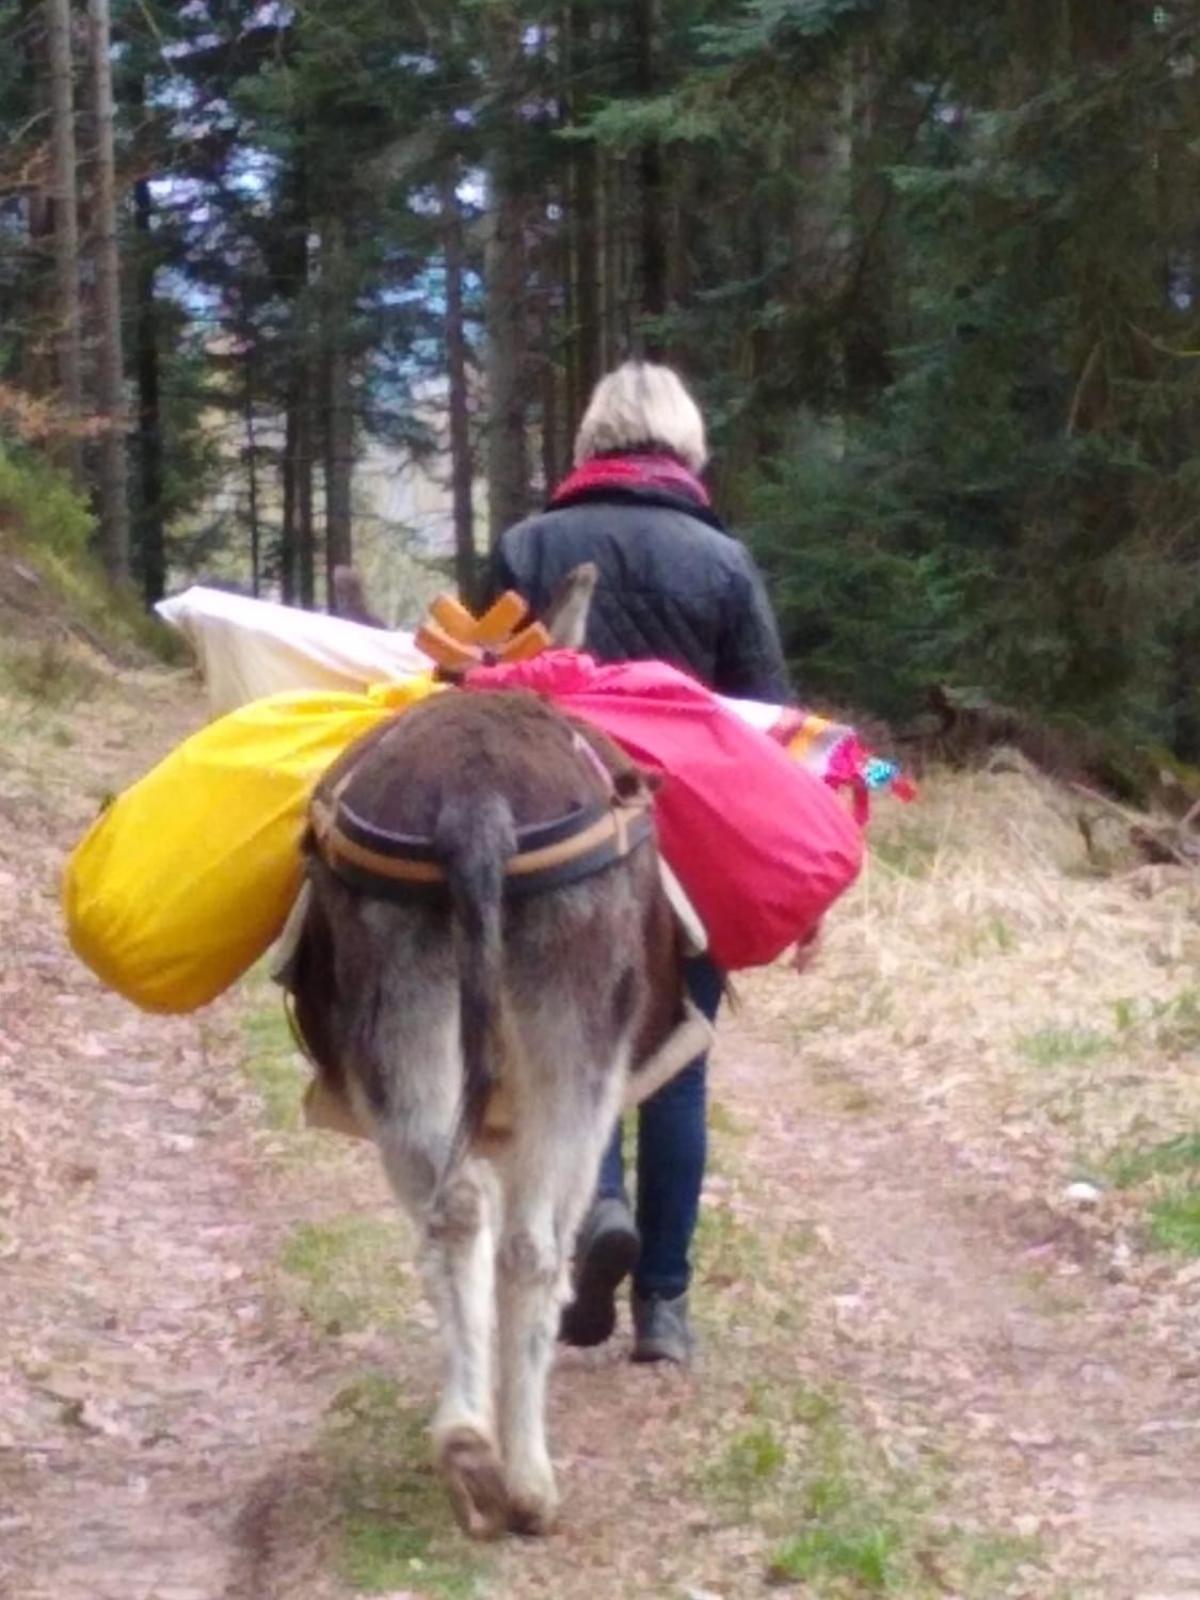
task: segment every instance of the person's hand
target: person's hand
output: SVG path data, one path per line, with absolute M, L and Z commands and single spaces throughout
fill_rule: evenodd
M 819 924 L 803 939 L 797 942 L 792 952 L 791 963 L 793 969 L 798 975 L 808 971 L 819 952 L 821 941 L 821 928 Z

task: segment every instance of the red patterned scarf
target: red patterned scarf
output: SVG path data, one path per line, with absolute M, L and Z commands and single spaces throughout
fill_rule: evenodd
M 666 454 L 641 452 L 624 455 L 608 455 L 593 457 L 571 472 L 556 488 L 550 502 L 551 506 L 557 506 L 583 493 L 613 489 L 633 490 L 648 489 L 671 493 L 705 507 L 711 505 L 708 492 L 699 478 L 675 458 Z

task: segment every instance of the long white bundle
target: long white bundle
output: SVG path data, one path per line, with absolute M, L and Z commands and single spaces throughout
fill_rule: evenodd
M 288 690 L 334 689 L 360 693 L 372 683 L 396 680 L 430 670 L 430 660 L 417 649 L 410 633 L 377 629 L 339 618 L 195 585 L 179 595 L 158 602 L 156 609 L 163 620 L 183 633 L 195 651 L 206 683 L 213 716 L 222 715 L 253 700 Z

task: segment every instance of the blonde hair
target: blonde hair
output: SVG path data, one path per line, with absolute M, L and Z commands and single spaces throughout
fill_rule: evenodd
M 705 429 L 699 409 L 677 374 L 665 366 L 631 361 L 605 376 L 596 385 L 576 436 L 574 457 L 577 465 L 597 455 L 640 448 L 666 450 L 698 474 L 708 462 Z

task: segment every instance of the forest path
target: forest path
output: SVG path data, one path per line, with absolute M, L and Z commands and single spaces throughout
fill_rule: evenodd
M 0 698 L 0 1319 L 0 1595 L 22 1600 L 330 1600 L 361 1594 L 466 1597 L 753 1596 L 778 1583 L 801 1595 L 1008 1596 L 1164 1600 L 1200 1595 L 1200 1364 L 1194 1352 L 1200 1273 L 1193 1257 L 1154 1250 L 1150 1215 L 1193 1192 L 1151 1164 L 1137 1183 L 1069 1189 L 1098 1151 L 1159 1149 L 1162 1136 L 1198 1126 L 1197 1026 L 1183 979 L 1195 957 L 1195 885 L 1091 880 L 1054 858 L 1068 837 L 1052 797 L 1025 779 L 946 779 L 915 811 L 882 818 L 878 865 L 831 927 L 828 948 L 810 978 L 772 971 L 749 980 L 723 1030 L 713 1070 L 713 1150 L 695 1292 L 703 1352 L 693 1375 L 631 1367 L 625 1333 L 601 1353 L 563 1352 L 553 1386 L 552 1441 L 566 1493 L 560 1534 L 478 1550 L 460 1540 L 426 1464 L 423 1431 L 437 1377 L 433 1330 L 417 1288 L 408 1229 L 396 1217 L 369 1149 L 299 1128 L 295 1105 L 303 1079 L 273 993 L 256 977 L 197 1018 L 146 1017 L 102 989 L 66 949 L 56 895 L 61 862 L 107 792 L 126 784 L 203 716 L 186 676 L 149 673 L 104 682 L 73 708 Z

